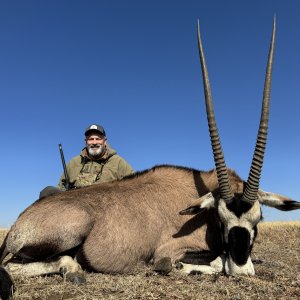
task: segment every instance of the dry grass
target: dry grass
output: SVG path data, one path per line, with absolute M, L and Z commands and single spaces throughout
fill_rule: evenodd
M 182 275 L 177 271 L 173 271 L 167 276 L 154 275 L 150 267 L 140 266 L 135 274 L 125 275 L 86 274 L 87 281 L 85 285 L 77 286 L 66 282 L 59 276 L 31 278 L 15 278 L 17 289 L 13 299 L 43 299 L 47 300 L 72 299 L 178 299 L 255 299 L 300 299 L 300 222 L 282 222 L 278 223 L 261 223 L 259 227 L 259 234 L 253 251 L 252 258 L 255 264 L 256 277 L 248 277 L 244 276 L 236 277 L 205 275 L 198 275 L 190 276 Z M 4 238 L 5 231 L 1 230 L 0 239 Z

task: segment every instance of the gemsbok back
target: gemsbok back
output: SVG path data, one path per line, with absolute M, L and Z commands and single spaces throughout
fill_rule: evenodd
M 202 171 L 176 166 L 157 166 L 151 169 L 131 175 L 119 181 L 72 190 L 39 199 L 21 213 L 7 235 L 0 249 L 1 263 L 9 253 L 13 256 L 0 268 L 2 298 L 8 299 L 12 288 L 11 278 L 20 274 L 27 276 L 60 273 L 68 280 L 77 283 L 85 283 L 83 270 L 95 272 L 118 273 L 130 272 L 140 261 L 152 262 L 156 271 L 165 274 L 169 273 L 173 266 L 186 274 L 197 272 L 208 274 L 223 272 L 230 275 L 246 274 L 251 275 L 255 274 L 250 255 L 257 232 L 257 225 L 262 218 L 261 204 L 287 211 L 300 208 L 300 203 L 283 196 L 259 189 L 259 184 L 267 137 L 270 101 L 270 90 L 275 38 L 275 19 L 274 21 L 265 80 L 261 117 L 254 154 L 247 182 L 243 181 L 234 171 L 227 169 L 216 125 L 208 75 L 198 23 L 198 44 L 203 77 L 206 108 L 211 141 L 216 170 Z

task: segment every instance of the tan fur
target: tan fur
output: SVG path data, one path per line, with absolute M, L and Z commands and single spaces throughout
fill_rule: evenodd
M 81 268 L 79 264 L 74 261 L 70 256 L 63 256 L 54 260 L 53 260 L 46 263 L 42 262 L 33 262 L 25 264 L 13 262 L 9 262 L 6 266 L 6 270 L 12 275 L 16 275 L 30 277 L 44 275 L 60 273 L 65 275 L 69 273 L 83 273 Z
M 218 186 L 215 171 L 204 172 L 188 169 L 169 166 L 161 166 L 119 181 L 69 191 L 38 200 L 22 213 L 10 230 L 6 243 L 6 249 L 12 254 L 30 259 L 39 260 L 57 256 L 64 252 L 73 248 L 78 247 L 75 254 L 78 261 L 83 267 L 99 272 L 118 273 L 129 272 L 137 262 L 142 261 L 148 262 L 151 258 L 156 261 L 163 257 L 170 257 L 173 263 L 182 257 L 186 251 L 197 250 L 210 250 L 214 252 L 219 252 L 221 248 L 221 239 L 215 209 L 210 209 L 199 215 L 193 216 L 179 216 L 179 211 L 196 204 L 198 198 L 210 191 L 216 194 Z M 239 190 L 243 184 L 242 180 L 233 172 L 229 171 L 232 184 L 234 191 Z

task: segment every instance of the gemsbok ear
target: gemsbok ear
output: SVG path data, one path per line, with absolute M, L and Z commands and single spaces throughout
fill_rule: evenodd
M 261 204 L 278 209 L 284 211 L 288 211 L 298 209 L 300 209 L 300 202 L 296 201 L 293 200 L 285 196 L 268 192 L 259 189 L 258 194 L 258 199 Z
M 179 212 L 180 215 L 195 215 L 201 213 L 203 210 L 215 207 L 215 198 L 211 192 L 208 193 L 201 197 L 196 200 L 194 205 L 187 208 Z

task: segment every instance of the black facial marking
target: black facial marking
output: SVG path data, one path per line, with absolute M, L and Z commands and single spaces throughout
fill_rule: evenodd
M 254 232 L 253 241 L 251 245 L 250 244 L 249 252 L 249 256 L 251 254 L 254 243 L 258 233 L 257 226 L 256 224 L 253 228 Z
M 252 249 L 252 245 L 250 248 L 250 235 L 247 229 L 240 227 L 234 227 L 230 229 L 228 236 L 228 249 L 229 253 L 233 260 L 237 265 L 242 265 L 246 264 L 247 261 Z
M 225 252 L 228 253 L 228 242 L 227 244 L 224 237 L 225 233 L 225 227 L 223 223 L 220 224 L 220 229 L 222 230 L 220 230 L 222 234 L 221 233 L 222 242 L 224 249 Z
M 235 199 L 231 202 L 226 204 L 227 208 L 232 212 L 239 218 L 242 214 L 246 213 L 251 208 L 253 204 L 245 201 L 241 201 L 240 199 Z

